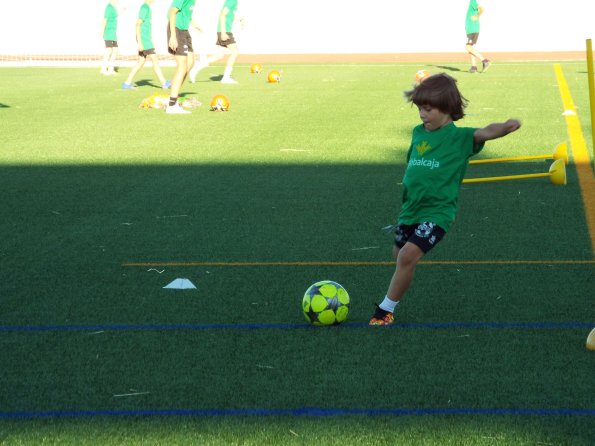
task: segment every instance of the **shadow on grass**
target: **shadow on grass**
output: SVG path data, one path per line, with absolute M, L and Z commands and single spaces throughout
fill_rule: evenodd
M 401 202 L 403 166 L 385 165 L 211 165 L 95 166 L 76 166 L 0 167 L 0 185 L 4 191 L 3 202 L 4 215 L 0 227 L 7 234 L 18 226 L 59 239 L 69 238 L 77 219 L 83 219 L 89 230 L 101 233 L 108 230 L 104 225 L 109 221 L 117 225 L 127 222 L 137 224 L 166 215 L 185 215 L 189 224 L 177 237 L 192 236 L 198 249 L 183 242 L 176 250 L 180 257 L 197 258 L 197 249 L 204 260 L 297 260 L 321 243 L 330 246 L 342 246 L 349 240 L 364 247 L 368 239 L 376 240 L 376 230 L 394 221 Z M 586 234 L 580 195 L 576 188 L 576 170 L 568 168 L 568 187 L 555 186 L 546 178 L 463 185 L 460 196 L 459 215 L 452 234 L 464 233 L 479 224 L 473 216 L 484 214 L 486 221 L 476 229 L 486 234 L 502 233 L 501 221 L 506 221 L 506 238 L 524 247 L 518 251 L 506 249 L 511 258 L 585 258 L 588 237 L 574 237 L 554 249 L 543 248 L 544 240 L 557 238 L 559 227 L 572 227 L 575 234 Z M 551 161 L 471 165 L 467 171 L 466 178 L 547 172 Z M 456 254 L 438 250 L 439 256 L 484 259 L 486 251 L 478 253 L 476 244 L 486 240 L 480 237 L 474 241 L 474 246 L 461 245 Z M 146 252 L 137 251 L 141 257 L 156 257 L 159 251 L 148 247 L 173 236 L 165 231 L 144 233 Z M 525 230 L 540 221 L 540 230 L 532 234 Z M 217 253 L 204 247 L 213 244 L 221 248 Z M 31 239 L 23 238 L 24 248 L 31 244 Z M 36 248 L 30 245 L 28 249 L 34 256 Z M 10 239 L 3 239 L 0 244 L 10 243 Z M 324 255 L 330 260 L 335 254 Z
M 122 261 L 389 261 L 391 240 L 380 229 L 394 220 L 401 198 L 403 165 L 352 164 L 348 165 L 248 165 L 198 164 L 194 165 L 44 166 L 0 166 L 3 217 L 0 223 L 0 293 L 2 300 L 1 325 L 180 322 L 211 320 L 234 324 L 258 321 L 302 321 L 299 294 L 315 280 L 331 277 L 350 284 L 355 322 L 370 313 L 374 296 L 385 290 L 392 267 L 326 267 L 317 265 L 283 268 L 166 268 L 163 272 L 121 268 Z M 583 351 L 584 335 L 578 330 L 537 330 L 524 337 L 513 330 L 395 330 L 375 332 L 363 330 L 326 330 L 262 331 L 237 334 L 234 330 L 195 332 L 191 330 L 107 332 L 0 332 L 6 368 L 1 390 L 4 412 L 109 409 L 117 426 L 113 435 L 129 433 L 131 417 L 124 420 L 117 414 L 175 408 L 270 408 L 297 407 L 354 408 L 527 407 L 592 407 L 583 377 L 592 371 Z M 461 211 L 453 229 L 428 259 L 505 260 L 592 259 L 573 168 L 569 170 L 569 186 L 557 188 L 544 179 L 462 186 L 460 201 Z M 404 302 L 403 318 L 451 320 L 582 320 L 589 307 L 585 300 L 593 286 L 592 266 L 457 266 L 420 269 L 410 303 Z M 403 418 L 417 427 L 441 420 L 477 421 L 477 431 L 497 422 L 517 432 L 528 420 L 536 425 L 528 438 L 541 440 L 572 433 L 579 439 L 591 417 L 426 415 Z M 384 383 L 396 364 L 371 361 L 379 342 L 392 346 L 402 372 L 396 389 L 378 401 L 373 390 Z M 493 175 L 545 170 L 546 162 L 469 167 L 468 176 Z M 176 293 L 162 288 L 174 278 L 196 276 L 197 291 Z M 14 425 L 12 435 L 45 421 Z M 73 424 L 86 427 L 105 417 L 99 415 Z M 325 423 L 343 424 L 342 417 L 325 417 Z M 231 425 L 244 418 L 218 417 Z M 572 237 L 567 237 L 560 228 L 572 228 Z M 180 418 L 171 417 L 174 432 Z M 397 418 L 382 418 L 385 426 Z M 298 417 L 288 416 L 293 428 Z M 546 423 L 562 417 L 564 423 Z M 234 384 L 243 381 L 241 392 Z
M 196 165 L 64 166 L 0 166 L 3 216 L 0 229 L 7 236 L 0 238 L 0 296 L 11 296 L 4 304 L 3 320 L 11 320 L 23 312 L 22 302 L 40 294 L 54 297 L 27 308 L 30 324 L 43 324 L 47 314 L 53 314 L 57 298 L 68 307 L 68 299 L 84 288 L 85 294 L 98 297 L 87 302 L 95 310 L 106 288 L 112 296 L 125 292 L 118 287 L 122 263 L 171 262 L 222 263 L 243 262 L 313 262 L 302 269 L 312 275 L 303 282 L 308 284 L 328 273 L 318 262 L 391 262 L 392 237 L 381 229 L 395 222 L 402 196 L 403 165 Z M 555 186 L 546 178 L 461 185 L 457 220 L 439 246 L 427 255 L 428 261 L 558 261 L 593 260 L 575 169 L 568 168 L 568 186 Z M 467 178 L 547 172 L 549 161 L 468 166 Z M 72 323 L 130 322 L 115 306 L 109 309 L 109 317 L 99 322 L 82 306 L 84 315 Z M 589 287 L 593 283 L 582 276 L 579 270 L 565 269 L 574 288 L 574 295 L 580 295 L 577 287 Z M 529 267 L 520 268 L 540 283 L 550 283 L 549 269 L 534 271 Z M 243 268 L 234 275 L 233 286 L 241 288 L 241 281 L 253 281 L 251 269 Z M 165 278 L 153 271 L 151 280 L 158 289 L 182 275 Z M 350 265 L 335 280 L 353 282 Z M 531 293 L 524 285 L 537 283 L 527 280 L 512 294 Z M 382 283 L 374 288 L 385 288 L 385 269 L 377 267 Z M 573 236 L 562 239 L 560 228 L 572 228 Z M 446 284 L 453 281 L 444 270 Z M 577 314 L 567 320 L 582 320 Z M 249 286 L 259 288 L 258 280 Z M 177 273 L 187 274 L 185 267 Z M 150 317 L 142 323 L 153 323 Z M 118 304 L 127 305 L 126 298 Z
M 459 72 L 464 71 L 459 68 L 450 66 L 437 65 L 433 65 L 435 68 L 453 72 Z
M 143 79 L 136 82 L 136 86 L 140 87 L 144 87 L 161 88 L 161 85 L 156 84 L 153 80 L 151 80 Z

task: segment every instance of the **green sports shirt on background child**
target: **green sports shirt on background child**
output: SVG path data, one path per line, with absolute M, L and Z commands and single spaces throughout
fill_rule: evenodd
M 406 99 L 417 106 L 422 123 L 414 128 L 406 159 L 407 164 L 403 181 L 403 190 L 402 204 L 397 223 L 394 227 L 395 237 L 393 250 L 396 266 L 385 297 L 376 310 L 369 325 L 390 325 L 394 322 L 393 312 L 411 285 L 416 266 L 423 256 L 437 245 L 451 227 L 456 215 L 459 190 L 467 169 L 469 158 L 482 150 L 486 141 L 502 137 L 519 129 L 522 124 L 517 120 L 511 119 L 502 123 L 493 123 L 481 128 L 458 127 L 453 123 L 463 118 L 467 102 L 458 89 L 455 79 L 446 74 L 437 74 L 427 78 L 412 90 L 405 93 Z
M 141 6 L 139 10 L 138 21 L 140 21 L 140 43 L 142 44 L 143 50 L 154 49 L 155 47 L 153 43 L 152 32 L 152 15 L 151 4 L 156 0 L 146 0 Z

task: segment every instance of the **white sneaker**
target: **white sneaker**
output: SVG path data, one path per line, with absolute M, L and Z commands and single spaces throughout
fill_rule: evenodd
M 207 66 L 207 65 L 203 63 L 199 63 L 194 65 L 194 67 L 190 70 L 189 75 L 189 79 L 191 83 L 195 83 L 196 82 L 196 78 L 198 74 L 201 70 Z
M 173 106 L 169 106 L 169 104 L 166 108 L 166 113 L 169 114 L 190 114 L 191 112 L 187 110 L 186 110 L 177 103 Z
M 238 81 L 235 80 L 229 76 L 225 76 L 221 79 L 221 83 L 226 84 L 238 84 Z

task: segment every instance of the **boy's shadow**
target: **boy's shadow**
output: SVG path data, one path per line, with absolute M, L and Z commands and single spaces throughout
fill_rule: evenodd
M 142 87 L 147 86 L 155 88 L 161 88 L 161 85 L 158 85 L 153 82 L 154 81 L 144 79 L 136 82 L 136 86 L 138 87 Z
M 223 75 L 217 75 L 215 76 L 211 76 L 210 79 L 212 81 L 221 81 L 223 77 Z
M 449 71 L 458 72 L 462 71 L 460 68 L 447 66 L 435 65 L 431 65 L 434 67 L 438 69 L 446 70 Z
M 10 106 L 3 103 L 0 103 L 0 108 L 9 108 Z

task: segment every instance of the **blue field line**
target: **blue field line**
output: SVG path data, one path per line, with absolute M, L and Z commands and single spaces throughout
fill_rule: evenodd
M 130 410 L 73 410 L 5 412 L 0 412 L 0 419 L 76 418 L 105 417 L 163 417 L 174 416 L 210 417 L 265 416 L 315 417 L 368 416 L 438 416 L 442 415 L 519 416 L 595 416 L 595 408 L 451 408 L 326 408 L 305 407 L 292 409 L 248 408 L 212 409 L 152 409 Z
M 364 328 L 371 329 L 367 323 L 346 323 L 339 325 L 327 327 L 317 327 L 307 324 L 292 324 L 284 323 L 258 324 L 251 324 L 105 324 L 83 325 L 43 325 L 21 326 L 0 326 L 0 332 L 37 332 L 60 331 L 154 331 L 195 330 L 199 331 L 220 330 L 234 330 L 247 331 L 270 330 L 337 329 L 359 329 Z M 437 329 L 450 328 L 457 329 L 461 328 L 480 329 L 572 329 L 582 328 L 591 329 L 595 327 L 595 322 L 439 322 L 429 323 L 397 323 L 379 329 Z

